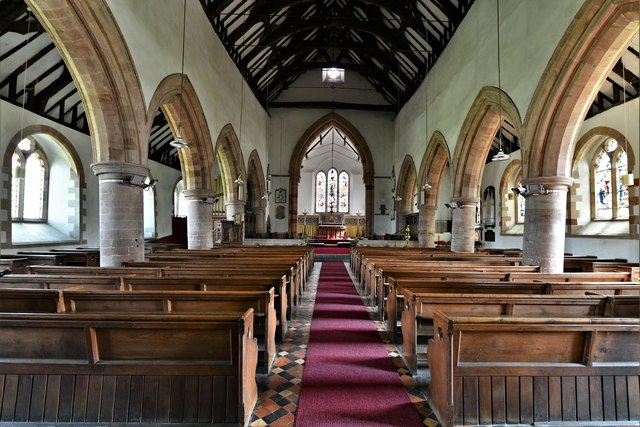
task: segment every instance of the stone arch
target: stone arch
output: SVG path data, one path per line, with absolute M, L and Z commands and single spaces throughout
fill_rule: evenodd
M 242 176 L 244 181 L 247 175 L 240 145 L 237 135 L 231 124 L 227 124 L 222 129 L 216 142 L 215 153 L 220 166 L 224 193 L 225 202 L 238 200 L 238 194 L 235 190 L 236 186 L 235 181 L 238 176 Z
M 627 154 L 629 171 L 633 171 L 635 168 L 635 155 L 632 148 L 632 144 L 628 140 L 622 133 L 612 128 L 604 126 L 600 126 L 592 129 L 585 133 L 577 142 L 572 161 L 572 175 L 576 174 L 577 163 L 584 155 L 584 153 L 594 146 L 600 144 L 604 139 L 611 138 L 618 140 L 619 144 L 623 145 Z
M 266 202 L 263 198 L 267 191 L 266 186 L 265 175 L 258 152 L 254 149 L 250 154 L 247 169 L 247 177 L 246 181 L 247 195 L 247 204 L 251 207 L 255 228 L 252 234 L 259 235 L 263 235 L 266 231 L 266 221 L 265 212 Z
M 56 45 L 72 76 L 82 100 L 87 118 L 93 149 L 94 162 L 122 162 L 134 164 L 146 164 L 147 160 L 146 108 L 141 86 L 131 55 L 106 0 L 85 1 L 81 0 L 52 0 L 46 2 L 27 0 L 28 5 L 33 11 Z
M 502 175 L 497 197 L 499 196 L 501 209 L 500 210 L 500 228 L 503 235 L 516 222 L 516 214 L 513 202 L 515 195 L 511 192 L 512 185 L 518 176 L 518 174 L 522 174 L 522 160 L 515 159 L 509 162 Z
M 479 198 L 482 178 L 486 159 L 492 142 L 501 124 L 502 119 L 509 121 L 515 128 L 516 135 L 522 135 L 522 123 L 517 108 L 511 99 L 506 93 L 495 87 L 483 87 L 479 93 L 469 111 L 461 129 L 451 164 L 453 177 L 453 198 Z
M 251 205 L 255 207 L 259 206 L 263 207 L 264 203 L 262 198 L 266 191 L 265 176 L 260 158 L 258 153 L 255 149 L 250 153 L 247 170 L 247 200 L 251 202 Z
M 301 179 L 300 168 L 305 153 L 311 142 L 325 129 L 332 127 L 339 128 L 351 141 L 360 156 L 363 167 L 363 177 L 365 188 L 365 235 L 371 235 L 374 210 L 373 204 L 374 200 L 374 167 L 372 155 L 365 140 L 358 130 L 345 118 L 333 112 L 322 117 L 312 124 L 308 128 L 299 139 L 294 149 L 290 160 L 289 171 L 290 178 L 289 220 L 289 235 L 295 235 L 297 231 L 297 221 L 298 187 Z
M 2 245 L 10 248 L 12 240 L 11 209 L 12 156 L 20 141 L 25 138 L 39 134 L 43 134 L 52 138 L 61 148 L 67 157 L 71 169 L 73 173 L 72 179 L 76 184 L 77 193 L 73 196 L 79 201 L 77 206 L 69 216 L 71 218 L 78 218 L 78 229 L 74 230 L 73 234 L 77 234 L 78 240 L 82 240 L 82 236 L 86 229 L 86 209 L 85 205 L 86 199 L 86 184 L 85 173 L 81 158 L 71 142 L 60 132 L 54 128 L 46 125 L 31 125 L 26 127 L 17 133 L 10 139 L 3 157 L 2 164 L 3 170 L 7 171 L 8 178 L 3 181 L 2 188 L 8 196 L 0 199 L 0 211 L 5 214 L 9 221 L 3 221 L 0 231 L 5 233 L 6 237 L 6 244 Z
M 594 206 L 591 193 L 592 189 L 592 177 L 590 173 L 585 176 L 581 174 L 581 169 L 580 165 L 583 160 L 589 165 L 589 172 L 592 172 L 591 167 L 591 158 L 584 160 L 589 151 L 594 149 L 606 140 L 610 138 L 617 140 L 620 145 L 624 147 L 627 157 L 629 171 L 633 171 L 636 165 L 635 156 L 632 146 L 625 136 L 617 130 L 606 126 L 600 126 L 592 129 L 587 132 L 577 141 L 573 156 L 571 168 L 571 176 L 574 182 L 569 190 L 568 197 L 568 201 L 567 224 L 571 233 L 576 233 L 585 225 L 590 222 Z M 584 208 L 586 201 L 589 201 L 590 208 L 585 210 Z M 634 226 L 631 221 L 629 225 L 631 232 Z M 629 215 L 634 215 L 631 211 Z
M 183 178 L 185 182 L 185 190 L 199 190 L 206 196 L 210 196 L 213 191 L 214 152 L 210 132 L 203 109 L 192 84 L 187 75 L 173 74 L 165 78 L 158 86 L 151 100 L 148 112 L 147 130 L 150 132 L 157 109 L 161 109 L 167 120 L 174 135 L 177 135 L 178 127 L 181 123 L 181 135 L 190 148 L 180 149 L 179 153 Z M 183 99 L 181 115 L 180 96 L 181 92 Z M 147 144 L 145 154 L 148 148 Z
M 429 182 L 433 188 L 425 192 L 425 197 L 424 204 L 430 206 L 437 206 L 438 194 L 440 187 L 440 182 L 446 168 L 450 161 L 450 155 L 447 143 L 444 136 L 441 132 L 437 131 L 432 134 L 422 159 L 418 176 L 418 185 L 420 189 L 424 183 Z
M 396 215 L 396 231 L 402 230 L 406 224 L 406 215 L 407 215 L 413 212 L 413 198 L 417 191 L 417 174 L 415 164 L 412 157 L 410 155 L 406 155 L 401 166 L 396 187 L 396 195 L 402 198 L 396 205 L 397 212 Z
M 578 132 L 589 106 L 611 70 L 638 31 L 638 24 L 640 13 L 637 0 L 587 0 L 582 7 L 560 41 L 548 64 L 534 93 L 524 121 L 526 130 L 523 143 L 524 172 L 527 178 L 559 176 L 569 177 Z

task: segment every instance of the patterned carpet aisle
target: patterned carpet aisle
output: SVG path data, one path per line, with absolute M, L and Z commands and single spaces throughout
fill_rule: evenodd
M 309 329 L 313 312 L 319 274 L 322 263 L 317 261 L 300 306 L 294 308 L 292 321 L 287 335 L 280 346 L 271 376 L 259 378 L 259 384 L 262 392 L 260 400 L 254 411 L 251 426 L 268 426 L 277 427 L 294 425 L 308 340 Z M 392 343 L 385 341 L 385 347 L 398 374 L 407 391 L 412 402 L 422 418 L 423 425 L 431 427 L 439 426 L 437 421 L 426 401 L 424 395 L 408 372 L 396 348 Z M 381 322 L 374 322 L 375 326 L 381 333 L 382 338 L 384 329 Z

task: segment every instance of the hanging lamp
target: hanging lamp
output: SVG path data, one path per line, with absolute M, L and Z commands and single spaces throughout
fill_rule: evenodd
M 498 68 L 497 66 L 498 74 L 499 103 L 500 115 L 500 120 L 498 133 L 499 147 L 499 151 L 492 157 L 492 161 L 504 161 L 510 159 L 510 155 L 505 153 L 502 146 L 502 107 L 501 96 L 502 92 L 501 87 L 501 66 L 500 43 L 500 16 L 499 1 L 501 0 L 496 0 L 497 18 L 497 48 Z
M 181 79 L 179 99 L 179 106 L 178 125 L 175 139 L 170 142 L 171 146 L 178 149 L 186 149 L 190 147 L 186 144 L 181 135 L 182 131 L 182 120 L 183 100 L 184 78 L 185 47 L 186 21 L 186 0 L 184 0 L 183 5 L 183 17 L 182 40 L 181 70 Z

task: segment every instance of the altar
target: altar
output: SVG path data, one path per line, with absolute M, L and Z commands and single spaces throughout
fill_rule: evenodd
M 318 227 L 317 238 L 322 239 L 344 239 L 345 237 L 346 228 L 344 225 L 326 224 L 319 224 Z
M 340 213 L 334 213 L 326 213 L 320 214 L 317 235 L 316 237 L 320 239 L 345 239 L 346 227 L 343 220 L 344 215 Z

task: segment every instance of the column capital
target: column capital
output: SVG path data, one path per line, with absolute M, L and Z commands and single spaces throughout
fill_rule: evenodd
M 224 206 L 226 207 L 230 206 L 237 207 L 244 207 L 246 202 L 245 200 L 228 200 L 224 202 Z
M 472 207 L 475 208 L 477 204 L 480 200 L 480 198 L 476 197 L 455 197 L 451 199 L 452 200 L 450 201 L 458 204 L 458 208 L 468 208 Z
M 437 206 L 433 205 L 428 205 L 424 204 L 419 206 L 419 211 L 427 211 L 425 212 L 431 211 L 435 211 L 437 210 Z
M 101 178 L 113 178 L 131 175 L 140 175 L 147 176 L 149 173 L 149 168 L 145 165 L 113 161 L 107 161 L 105 162 L 98 162 L 90 165 L 95 175 Z
M 191 189 L 187 190 L 184 190 L 183 193 L 185 197 L 187 200 L 196 199 L 201 199 L 211 197 L 215 196 L 214 195 L 213 191 L 210 189 Z
M 570 177 L 562 176 L 541 176 L 539 177 L 533 177 L 527 178 L 522 180 L 522 185 L 526 186 L 539 184 L 548 189 L 555 190 L 563 190 L 567 191 L 574 184 L 574 179 Z

